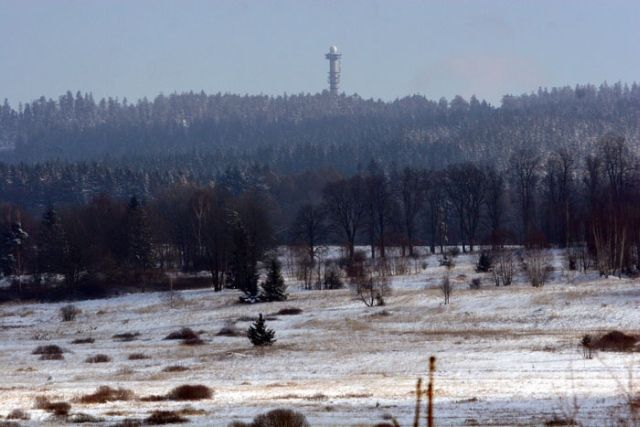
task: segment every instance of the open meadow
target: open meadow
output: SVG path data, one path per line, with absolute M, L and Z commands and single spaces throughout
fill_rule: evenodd
M 517 272 L 513 285 L 496 287 L 489 273 L 476 273 L 477 255 L 459 255 L 450 271 L 439 265 L 437 255 L 425 257 L 427 267 L 391 277 L 391 290 L 383 306 L 368 307 L 348 288 L 337 290 L 301 290 L 301 284 L 288 275 L 289 299 L 285 302 L 238 304 L 239 291 L 194 290 L 170 293 L 144 293 L 73 303 L 80 311 L 73 321 L 61 322 L 60 309 L 68 303 L 20 303 L 0 305 L 0 417 L 20 408 L 31 419 L 15 421 L 21 425 L 55 425 L 75 421 L 87 421 L 89 425 L 113 425 L 126 419 L 144 420 L 155 410 L 174 410 L 193 425 L 226 425 L 233 421 L 250 421 L 256 415 L 275 408 L 292 408 L 304 414 L 311 425 L 374 425 L 395 418 L 403 426 L 413 425 L 415 380 L 426 379 L 428 358 L 435 355 L 435 412 L 437 425 L 537 425 L 571 419 L 588 426 L 617 425 L 619 417 L 629 420 L 628 401 L 638 386 L 638 352 L 600 352 L 586 360 L 579 345 L 584 334 L 601 334 L 613 330 L 636 334 L 640 323 L 640 288 L 637 281 L 566 270 L 563 252 L 548 251 L 553 269 L 545 286 L 534 288 Z M 277 342 L 268 348 L 253 347 L 246 336 L 246 329 L 260 312 L 267 316 L 267 326 L 275 330 Z M 182 400 L 170 392 L 180 385 L 201 385 L 211 388 L 212 396 L 197 400 Z M 104 385 L 120 390 L 119 399 L 96 403 L 85 397 Z M 32 354 L 38 346 L 58 345 L 63 353 L 60 361 Z M 165 339 L 170 333 L 189 327 L 203 343 Z M 54 416 L 40 395 L 52 402 L 69 402 L 68 416 Z M 450 303 L 445 306 L 440 281 L 448 273 L 453 287 Z M 480 290 L 469 287 L 472 278 L 481 278 Z M 302 310 L 296 314 L 280 314 L 288 307 Z

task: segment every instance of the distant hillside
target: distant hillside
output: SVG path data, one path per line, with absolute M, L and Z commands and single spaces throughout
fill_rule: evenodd
M 420 96 L 407 97 L 391 102 L 368 100 L 355 96 L 332 97 L 328 93 L 276 97 L 194 93 L 161 95 L 152 100 L 143 99 L 134 103 L 110 98 L 96 101 L 89 95 L 67 93 L 56 101 L 43 98 L 14 108 L 6 102 L 0 109 L 0 161 L 23 162 L 96 160 L 141 166 L 148 160 L 156 167 L 163 162 L 174 166 L 179 163 L 189 170 L 204 158 L 208 170 L 221 171 L 232 165 L 243 167 L 258 163 L 283 173 L 330 168 L 350 174 L 374 159 L 385 165 L 438 167 L 463 160 L 502 161 L 514 150 L 524 146 L 546 151 L 562 145 L 581 152 L 589 149 L 592 142 L 609 131 L 624 136 L 636 148 L 639 140 L 640 89 L 638 85 L 605 85 L 544 89 L 529 95 L 504 97 L 501 107 L 496 108 L 474 98 L 432 101 Z

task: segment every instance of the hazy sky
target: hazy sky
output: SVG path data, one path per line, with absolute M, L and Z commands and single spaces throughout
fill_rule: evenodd
M 67 90 L 91 92 L 97 97 L 116 96 L 132 99 L 177 91 L 193 91 L 278 94 L 322 91 L 326 86 L 328 64 L 323 55 L 335 43 L 343 54 L 342 91 L 387 100 L 416 93 L 432 98 L 476 95 L 497 104 L 504 93 L 521 94 L 542 87 L 590 83 L 640 81 L 640 0 L 534 0 L 526 1 L 468 0 L 416 1 L 388 0 L 193 1 L 185 0 L 0 0 L 0 99 L 8 98 L 12 104 L 42 95 L 56 97 Z

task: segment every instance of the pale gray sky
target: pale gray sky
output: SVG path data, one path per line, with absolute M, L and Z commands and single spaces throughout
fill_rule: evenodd
M 342 91 L 388 100 L 416 93 L 432 98 L 476 95 L 497 104 L 503 94 L 519 94 L 545 87 L 591 83 L 640 81 L 640 0 L 449 0 L 431 1 L 375 0 L 215 0 L 207 1 L 185 0 L 0 0 L 0 99 L 7 98 L 14 104 L 41 96 L 56 97 L 67 90 L 91 92 L 96 96 L 141 97 L 186 90 L 218 92 L 279 94 L 322 91 L 326 86 L 327 64 L 323 54 L 335 43 L 343 54 Z

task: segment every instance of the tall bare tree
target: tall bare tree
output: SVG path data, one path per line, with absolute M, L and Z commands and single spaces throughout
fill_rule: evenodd
M 364 224 L 367 206 L 365 195 L 365 189 L 362 177 L 355 176 L 349 179 L 344 179 L 327 184 L 323 191 L 323 201 L 327 214 L 329 222 L 335 232 L 342 235 L 347 246 L 350 259 L 353 258 L 355 250 L 355 241 Z
M 486 178 L 484 172 L 478 165 L 471 163 L 462 163 L 464 164 L 453 165 L 447 168 L 446 173 L 446 191 L 451 202 L 458 217 L 461 232 L 463 253 L 467 251 L 464 243 L 468 243 L 471 252 L 473 251 L 481 215 L 481 210 L 486 194 Z

